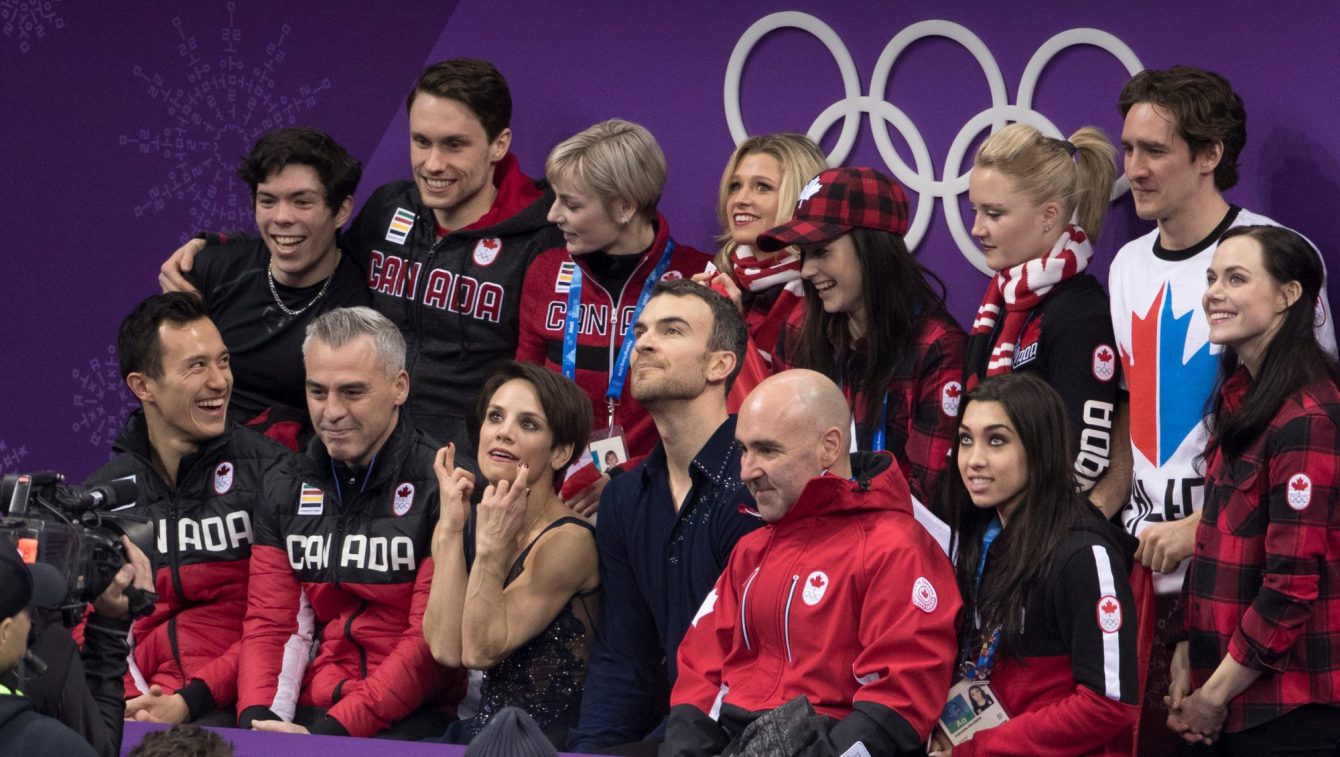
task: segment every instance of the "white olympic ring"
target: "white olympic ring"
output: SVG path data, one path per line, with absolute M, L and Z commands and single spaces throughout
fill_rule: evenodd
M 862 95 L 854 60 L 837 33 L 820 19 L 798 11 L 771 13 L 752 24 L 739 39 L 727 64 L 723 92 L 727 125 L 737 146 L 749 137 L 740 109 L 740 85 L 745 61 L 755 45 L 766 35 L 781 28 L 796 28 L 814 35 L 832 54 L 842 76 L 844 96 L 819 114 L 806 132 L 817 142 L 840 117 L 843 123 L 837 142 L 827 158 L 830 166 L 842 165 L 852 152 L 862 112 L 872 115 L 871 129 L 878 152 L 897 181 L 919 197 L 905 242 L 914 250 L 929 228 L 935 198 L 942 200 L 944 219 L 963 257 L 986 275 L 992 274 L 964 223 L 957 196 L 967 190 L 968 171 L 960 172 L 968 148 L 974 138 L 989 125 L 993 132 L 1014 121 L 1028 123 L 1056 139 L 1065 137 L 1047 117 L 1031 108 L 1034 93 L 1043 69 L 1061 51 L 1071 46 L 1092 45 L 1112 54 L 1132 75 L 1145 68 L 1130 47 L 1110 33 L 1091 28 L 1075 28 L 1055 35 L 1042 44 L 1029 61 L 1020 80 L 1016 102 L 1010 105 L 1003 74 L 984 42 L 964 26 L 945 20 L 927 20 L 906 27 L 891 39 L 876 62 L 868 95 Z M 982 67 L 991 93 L 991 106 L 970 119 L 954 138 L 938 179 L 925 140 L 905 112 L 882 98 L 895 60 L 915 41 L 933 36 L 945 37 L 962 45 Z M 912 170 L 898 153 L 889 136 L 887 124 L 894 126 L 907 144 L 916 168 Z M 1130 189 L 1124 173 L 1114 184 L 1111 197 L 1115 199 Z M 886 124 L 885 128 L 873 128 L 876 115 Z

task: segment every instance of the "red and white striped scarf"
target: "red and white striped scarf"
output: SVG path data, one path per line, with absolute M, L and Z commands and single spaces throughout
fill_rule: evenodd
M 767 261 L 760 261 L 753 250 L 747 246 L 738 246 L 731 252 L 732 276 L 741 287 L 752 292 L 759 292 L 800 279 L 801 257 L 793 248 L 788 248 L 781 254 Z
M 760 261 L 751 247 L 738 245 L 730 254 L 731 275 L 740 287 L 756 294 L 768 291 L 774 287 L 781 287 L 770 309 L 760 319 L 749 315 L 751 336 L 766 361 L 771 364 L 771 354 L 793 309 L 803 301 L 803 286 L 800 278 L 801 256 L 794 248 L 787 248 L 780 254 L 767 261 Z
M 1003 310 L 1004 320 L 987 361 L 985 375 L 989 377 L 1010 372 L 1019 333 L 1028 315 L 1055 287 L 1085 270 L 1093 254 L 1092 246 L 1083 230 L 1074 224 L 1067 227 L 1050 251 L 1041 257 L 1032 259 L 997 273 L 989 285 L 970 331 L 970 342 L 989 339 Z M 970 360 L 975 350 L 969 347 L 970 366 L 979 364 Z M 975 373 L 968 381 L 974 386 L 977 382 Z

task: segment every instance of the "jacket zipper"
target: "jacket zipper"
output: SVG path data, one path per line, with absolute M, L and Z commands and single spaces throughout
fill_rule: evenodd
M 178 524 L 178 510 L 176 506 L 176 497 L 179 491 L 179 487 L 169 486 L 168 513 L 168 528 L 167 541 L 169 557 L 169 571 L 178 602 L 185 603 L 187 599 L 179 571 L 179 554 L 178 539 L 181 533 Z M 168 637 L 172 655 L 177 665 L 183 688 L 188 681 L 179 648 L 176 624 L 177 618 L 175 614 L 167 623 Z M 188 475 L 194 472 L 194 465 Z
M 789 621 L 790 611 L 794 597 L 794 591 L 799 580 L 799 575 L 794 575 L 789 590 L 784 612 L 784 640 L 788 662 L 794 662 L 793 658 L 790 640 L 789 629 Z
M 749 592 L 753 582 L 758 574 L 759 569 L 757 566 L 746 582 L 742 593 L 740 605 L 740 622 L 743 638 L 747 649 L 752 649 L 747 627 L 746 616 L 747 600 Z
M 339 574 L 340 562 L 338 554 L 342 549 L 347 513 L 362 502 L 356 501 L 346 503 L 342 488 L 339 494 L 339 513 L 336 531 L 331 547 L 337 554 L 333 557 L 332 570 L 333 586 L 338 588 L 340 584 Z M 367 599 L 360 600 L 358 608 L 349 616 L 344 629 L 345 638 L 358 650 L 361 679 L 367 679 L 367 656 L 365 647 L 353 635 L 353 622 L 367 609 Z M 358 495 L 351 492 L 351 496 L 356 500 L 361 499 L 361 491 Z M 351 488 L 357 484 L 357 478 L 349 482 Z M 369 476 L 369 470 L 364 475 Z
M 608 352 L 607 365 L 607 373 L 612 375 L 616 358 L 618 353 L 617 340 L 624 333 L 620 327 L 621 315 L 621 305 L 629 284 L 636 278 L 640 270 L 647 260 L 648 255 L 644 254 L 642 259 L 622 285 L 617 299 L 587 272 L 583 270 L 583 285 L 589 279 L 611 302 L 611 333 Z M 574 265 L 580 265 L 574 257 L 573 261 Z
M 351 614 L 346 623 L 345 630 L 345 636 L 353 646 L 357 649 L 359 654 L 360 676 L 363 680 L 367 678 L 367 656 L 365 648 L 354 636 L 352 631 L 353 623 L 367 608 L 367 600 L 361 600 L 358 608 L 355 612 Z

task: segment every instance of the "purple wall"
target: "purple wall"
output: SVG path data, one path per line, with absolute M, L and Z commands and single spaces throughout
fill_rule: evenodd
M 716 231 L 713 205 L 722 165 L 734 146 L 723 95 L 732 53 L 749 27 L 774 11 L 796 9 L 829 26 L 861 98 L 882 70 L 888 83 L 872 105 L 850 102 L 854 128 L 845 142 L 839 118 L 821 140 L 827 150 L 848 146 L 845 163 L 873 165 L 895 174 L 884 154 L 913 167 L 900 175 L 930 209 L 918 253 L 949 284 L 954 315 L 967 321 L 986 281 L 964 256 L 944 216 L 945 201 L 967 208 L 955 186 L 938 189 L 952 143 L 967 122 L 993 104 L 987 74 L 965 46 L 940 36 L 915 40 L 887 67 L 876 70 L 882 51 L 902 30 L 932 18 L 953 22 L 977 39 L 988 68 L 1000 71 L 1001 105 L 1016 103 L 1028 61 L 1045 41 L 1070 29 L 1089 27 L 1106 32 L 1128 48 L 1135 66 L 1201 65 L 1227 75 L 1248 104 L 1250 138 L 1232 201 L 1266 213 L 1312 237 L 1333 265 L 1340 233 L 1330 222 L 1340 181 L 1339 106 L 1332 81 L 1340 56 L 1332 38 L 1340 10 L 1323 3 L 1275 3 L 1263 17 L 1259 3 L 1225 2 L 1208 12 L 1178 5 L 1040 2 L 986 5 L 913 2 L 684 3 L 583 2 L 572 5 L 491 0 L 391 2 L 373 11 L 357 3 L 157 2 L 152 13 L 130 13 L 121 5 L 16 0 L 0 9 L 0 134 L 6 149 L 0 196 L 10 242 L 0 257 L 0 278 L 9 290 L 0 314 L 5 357 L 0 358 L 0 472 L 53 467 L 79 479 L 107 456 L 108 442 L 131 403 L 117 376 L 113 347 L 116 325 L 134 301 L 156 290 L 156 268 L 166 253 L 199 228 L 252 228 L 245 189 L 231 174 L 237 159 L 258 134 L 272 126 L 305 123 L 327 130 L 368 164 L 360 199 L 382 181 L 408 176 L 403 97 L 423 64 L 465 54 L 493 60 L 514 88 L 514 146 L 527 172 L 537 174 L 551 145 L 598 120 L 618 115 L 645 124 L 660 139 L 671 169 L 662 209 L 681 241 L 708 248 Z M 811 130 L 820 114 L 843 99 L 843 72 L 823 42 L 807 31 L 783 27 L 744 50 L 737 105 L 746 131 Z M 1117 137 L 1121 124 L 1114 104 L 1128 66 L 1098 46 L 1063 49 L 1038 74 L 1032 108 L 1065 133 L 1092 122 Z M 1118 198 L 1098 250 L 1100 274 L 1118 244 L 1151 228 Z M 903 120 L 901 131 L 862 111 L 871 109 Z M 913 149 L 921 143 L 928 161 L 918 178 Z M 888 144 L 882 152 L 872 129 L 888 129 Z

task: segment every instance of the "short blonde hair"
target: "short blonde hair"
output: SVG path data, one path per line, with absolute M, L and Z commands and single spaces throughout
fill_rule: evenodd
M 664 187 L 667 171 L 664 155 L 652 134 L 640 125 L 620 119 L 611 119 L 592 126 L 559 143 L 550 153 L 545 166 L 546 176 L 551 184 L 565 183 L 574 179 L 587 185 L 609 211 L 617 200 L 625 200 L 650 221 L 655 221 L 657 206 Z
M 804 134 L 782 132 L 749 137 L 735 149 L 723 172 L 719 188 L 717 215 L 723 231 L 717 240 L 720 246 L 715 262 L 716 267 L 723 271 L 730 271 L 730 257 L 737 246 L 729 232 L 729 211 L 727 207 L 733 176 L 744 158 L 752 154 L 766 154 L 778 161 L 781 169 L 781 179 L 778 188 L 778 212 L 771 224 L 778 225 L 791 220 L 801 190 L 809 180 L 828 168 L 826 157 L 814 141 Z
M 1013 181 L 1018 190 L 1037 206 L 1056 200 L 1062 204 L 1062 217 L 1067 223 L 1073 214 L 1092 242 L 1098 240 L 1109 204 L 1111 189 L 1116 178 L 1115 147 L 1100 129 L 1090 126 L 1079 128 L 1067 141 L 1048 137 L 1029 124 L 1014 123 L 990 135 L 981 145 L 974 160 L 974 168 L 993 168 Z

